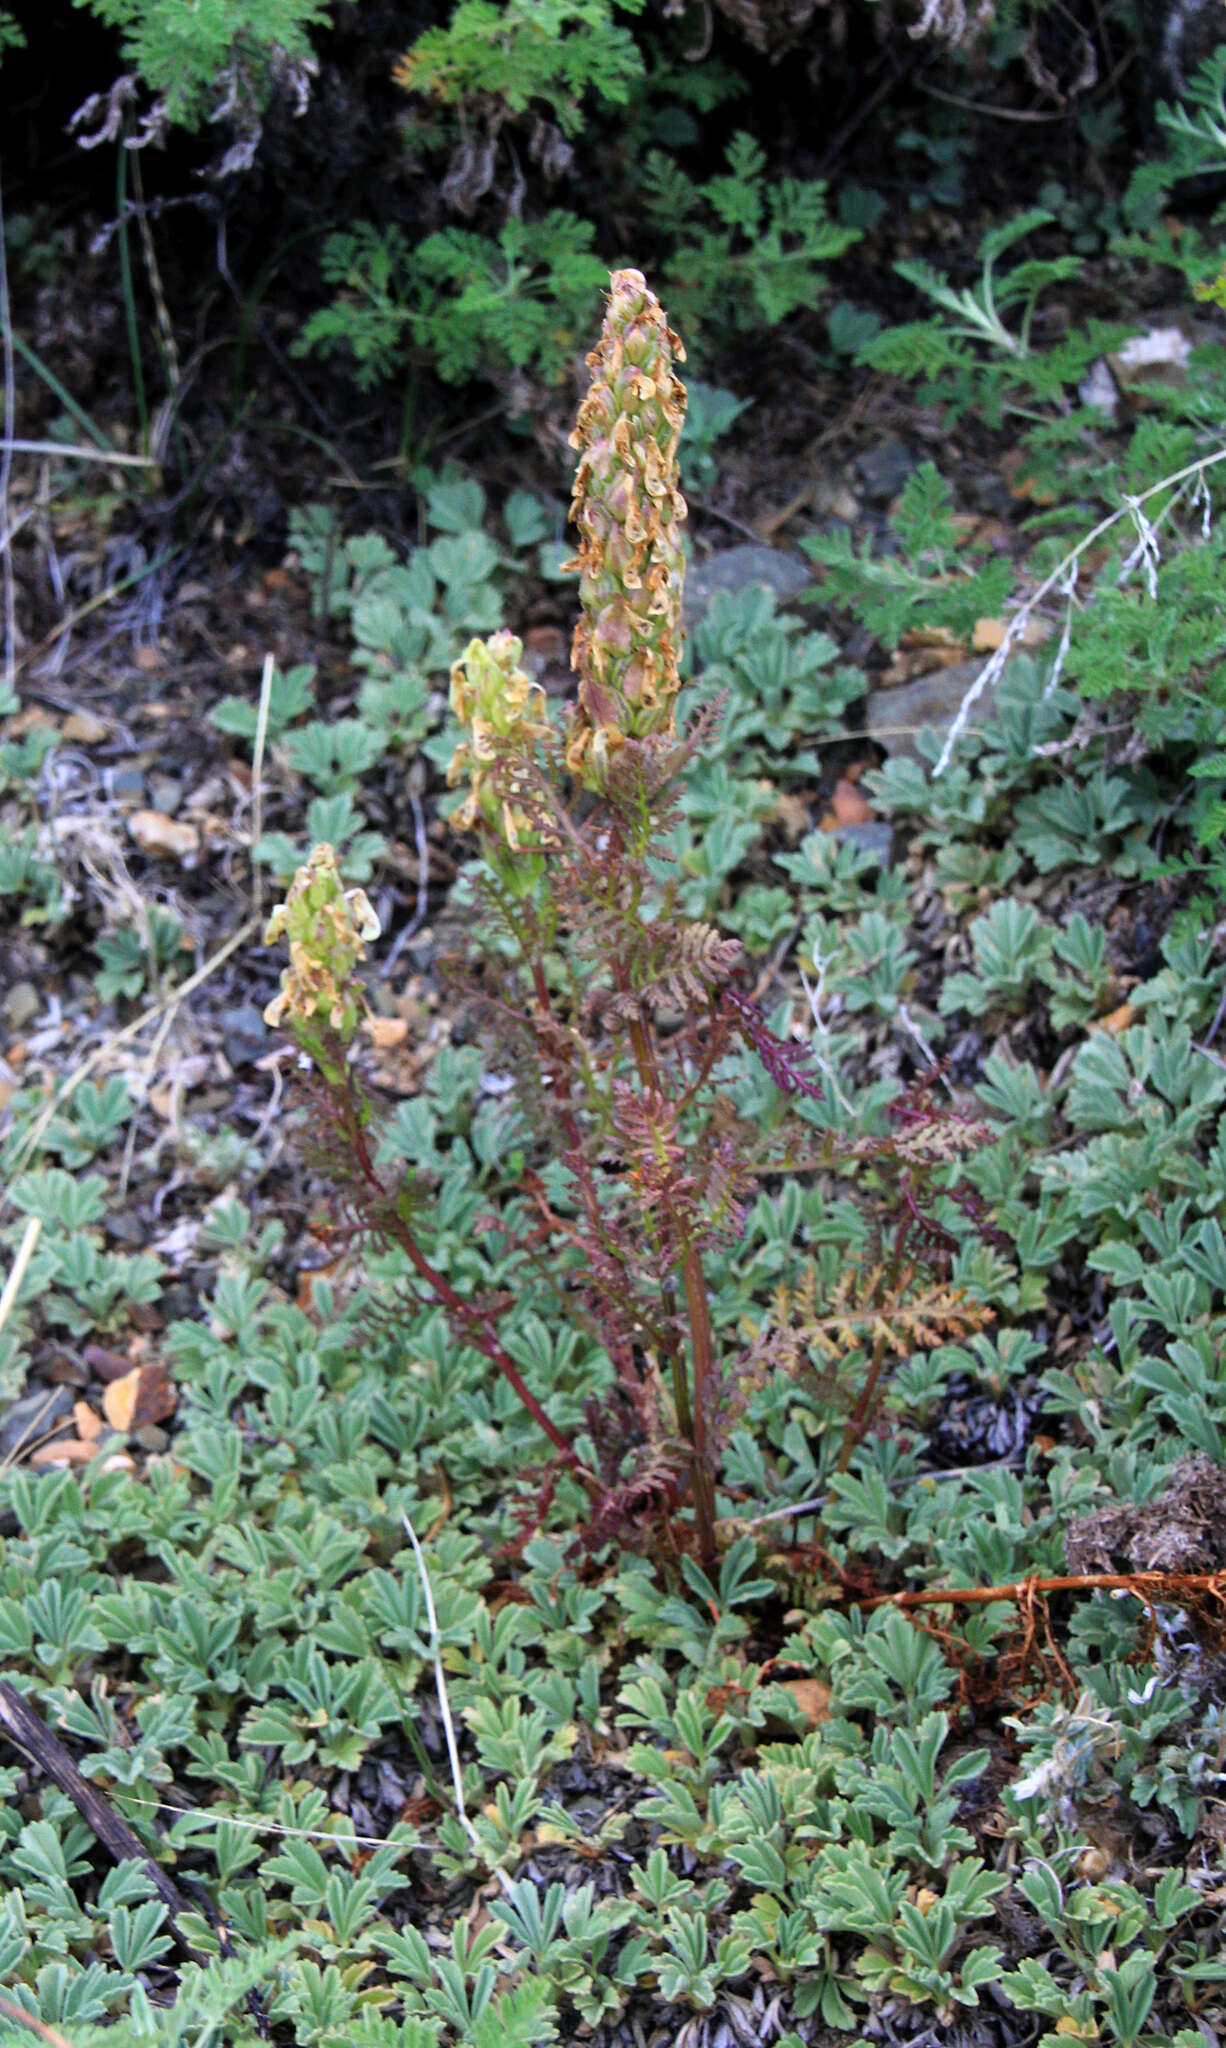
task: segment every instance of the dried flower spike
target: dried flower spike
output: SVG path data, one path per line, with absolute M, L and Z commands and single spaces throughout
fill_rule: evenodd
M 451 710 L 470 735 L 458 745 L 447 772 L 448 785 L 455 786 L 467 775 L 470 780 L 470 792 L 450 818 L 457 831 L 472 830 L 484 819 L 512 852 L 519 851 L 529 830 L 524 813 L 496 787 L 490 770 L 501 755 L 516 750 L 529 755 L 550 730 L 543 692 L 518 665 L 522 654 L 522 641 L 503 629 L 484 641 L 474 639 L 451 671 Z
M 673 733 L 682 639 L 681 599 L 684 566 L 680 529 L 687 510 L 680 492 L 677 453 L 686 407 L 686 392 L 672 365 L 685 359 L 681 344 L 639 271 L 625 270 L 613 274 L 600 344 L 587 358 L 593 379 L 569 442 L 581 452 L 570 513 L 581 536 L 577 559 L 582 609 L 571 656 L 578 679 L 578 700 L 569 735 L 566 765 L 590 789 L 602 788 L 609 755 L 629 740 Z
M 274 909 L 264 935 L 266 945 L 287 936 L 290 949 L 290 967 L 282 972 L 280 993 L 265 1007 L 264 1018 L 271 1028 L 284 1024 L 295 1036 L 307 1039 L 311 1051 L 322 1028 L 348 1043 L 356 1030 L 363 1009 L 354 971 L 364 957 L 365 945 L 380 936 L 380 923 L 362 889 L 345 890 L 333 847 L 324 843 L 315 847 L 291 884 L 285 901 Z

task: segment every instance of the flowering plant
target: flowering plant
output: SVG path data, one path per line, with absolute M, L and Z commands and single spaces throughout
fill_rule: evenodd
M 675 885 L 660 880 L 660 848 L 685 770 L 712 730 L 709 711 L 686 737 L 676 730 L 684 561 L 677 449 L 685 407 L 680 344 L 639 272 L 613 275 L 600 343 L 572 442 L 580 454 L 573 500 L 581 610 L 572 645 L 577 694 L 559 733 L 510 633 L 471 643 L 452 675 L 451 704 L 463 731 L 447 779 L 467 788 L 451 824 L 476 840 L 479 935 L 496 938 L 483 1001 L 538 1138 L 537 1160 L 519 1183 L 536 1225 L 523 1256 L 548 1272 L 561 1312 L 599 1342 L 612 1370 L 608 1396 L 588 1406 L 582 1451 L 548 1417 L 504 1345 L 495 1308 L 461 1296 L 431 1259 L 411 1183 L 391 1186 L 368 1145 L 369 1109 L 347 1057 L 358 1015 L 353 974 L 370 931 L 368 905 L 342 890 L 329 849 L 317 849 L 268 931 L 290 937 L 291 969 L 272 1011 L 315 1060 L 339 1135 L 332 1159 L 366 1228 L 396 1242 L 462 1334 L 507 1378 L 555 1447 L 537 1513 L 562 1466 L 578 1477 L 590 1497 L 589 1538 L 647 1539 L 665 1529 L 709 1563 L 717 1550 L 716 1480 L 728 1431 L 768 1372 L 863 1351 L 867 1368 L 837 1455 L 842 1468 L 870 1423 L 885 1361 L 931 1333 L 963 1334 L 987 1317 L 938 1271 L 953 1241 L 929 1212 L 942 1175 L 982 1134 L 914 1090 L 885 1136 L 846 1140 L 824 1131 L 808 1165 L 866 1164 L 880 1186 L 893 1185 L 882 1257 L 844 1275 L 835 1300 L 819 1301 L 815 1284 L 777 1297 L 775 1328 L 747 1343 L 716 1329 L 707 1286 L 711 1254 L 736 1243 L 747 1193 L 788 1161 L 739 1121 L 717 1082 L 722 1061 L 739 1039 L 788 1098 L 821 1096 L 806 1045 L 779 1039 L 735 982 L 741 946 L 679 913 Z

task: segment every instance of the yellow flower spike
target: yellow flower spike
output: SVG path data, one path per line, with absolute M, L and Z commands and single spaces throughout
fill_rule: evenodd
M 266 945 L 285 937 L 289 940 L 290 967 L 282 972 L 280 993 L 265 1008 L 265 1021 L 272 1029 L 283 1024 L 293 1033 L 313 1040 L 324 1027 L 346 1043 L 352 1039 L 361 1015 L 362 1002 L 355 978 L 356 966 L 365 958 L 365 946 L 380 936 L 380 923 L 362 889 L 345 890 L 334 849 L 323 843 L 315 847 L 292 881 L 284 902 L 273 910 L 264 935 Z
M 468 737 L 457 746 L 446 775 L 450 787 L 469 777 L 470 792 L 450 818 L 456 831 L 471 830 L 484 821 L 513 853 L 532 841 L 527 815 L 500 792 L 490 769 L 511 748 L 529 757 L 550 732 L 544 691 L 519 667 L 523 642 L 504 629 L 484 641 L 474 639 L 451 671 L 450 703 L 457 720 L 468 728 Z
M 572 659 L 578 679 L 578 701 L 568 738 L 567 767 L 589 789 L 601 789 L 610 756 L 628 740 L 673 733 L 682 639 L 681 595 L 684 570 L 681 529 L 687 510 L 679 489 L 678 451 L 687 394 L 672 365 L 685 359 L 681 344 L 639 271 L 625 270 L 613 274 L 600 346 L 587 357 L 593 380 L 569 441 L 581 453 L 570 514 L 581 536 L 577 559 L 582 612 L 574 637 Z

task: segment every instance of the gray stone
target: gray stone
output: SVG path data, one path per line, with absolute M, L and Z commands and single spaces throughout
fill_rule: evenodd
M 40 992 L 32 982 L 24 980 L 15 983 L 6 993 L 0 1006 L 0 1011 L 7 1026 L 14 1032 L 19 1032 L 39 1014 L 44 1006 Z
M 159 774 L 151 777 L 149 783 L 149 797 L 151 806 L 164 815 L 173 816 L 181 805 L 183 792 L 180 780 L 167 775 Z
M 145 776 L 139 768 L 129 765 L 122 765 L 103 773 L 108 795 L 116 802 L 144 803 L 146 789 Z
M 686 627 L 690 630 L 704 618 L 716 593 L 723 591 L 735 593 L 755 585 L 765 585 L 773 591 L 779 604 L 787 604 L 814 585 L 812 567 L 800 557 L 766 545 L 747 543 L 692 561 L 687 567 L 684 589 L 684 611 Z
M 872 856 L 881 867 L 890 867 L 892 858 L 894 827 L 886 820 L 868 820 L 863 822 L 840 827 L 835 836 L 839 839 Z
M 854 467 L 863 493 L 870 503 L 887 506 L 900 492 L 917 465 L 914 453 L 898 436 L 889 436 L 859 457 Z
M 147 1227 L 132 1210 L 123 1210 L 107 1216 L 105 1226 L 109 1238 L 115 1243 L 135 1249 L 142 1249 L 146 1246 L 149 1233 Z
M 907 684 L 873 691 L 867 700 L 866 727 L 871 738 L 893 755 L 922 760 L 917 745 L 918 733 L 925 727 L 932 727 L 944 741 L 966 695 L 987 664 L 986 656 L 933 671 Z M 982 693 L 970 712 L 969 729 L 978 729 L 990 721 L 997 685 L 993 681 Z
M 260 1010 L 252 1005 L 239 1005 L 223 1011 L 220 1019 L 223 1035 L 223 1049 L 230 1066 L 236 1068 L 251 1064 L 269 1051 L 272 1041 Z
M 72 1412 L 74 1397 L 69 1387 L 60 1386 L 53 1389 L 40 1387 L 9 1406 L 0 1420 L 0 1458 L 9 1458 L 41 1441 L 53 1425 Z

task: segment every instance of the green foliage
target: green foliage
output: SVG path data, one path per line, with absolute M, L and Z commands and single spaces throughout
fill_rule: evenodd
M 398 228 L 383 230 L 362 222 L 326 240 L 321 261 L 325 283 L 337 290 L 337 298 L 308 319 L 296 348 L 350 352 L 359 389 L 367 389 L 398 372 L 411 350 L 423 351 L 445 382 L 462 383 L 478 375 L 498 376 L 530 367 L 549 384 L 559 381 L 588 326 L 609 272 L 592 250 L 594 228 L 574 214 L 557 208 L 538 220 L 507 219 L 496 240 L 456 228 L 441 230 L 411 246 Z
M 890 647 L 897 645 L 905 631 L 920 626 L 943 626 L 956 636 L 969 637 L 978 618 L 997 614 L 1011 588 L 1013 575 L 1009 562 L 1002 558 L 980 563 L 969 560 L 954 516 L 950 488 L 933 463 L 925 461 L 908 478 L 890 521 L 896 552 L 876 552 L 869 540 L 858 553 L 848 530 L 806 538 L 805 550 L 822 569 L 822 586 L 840 603 L 853 607 L 872 633 Z
M 728 144 L 726 172 L 698 185 L 673 158 L 660 151 L 649 151 L 643 167 L 643 202 L 648 219 L 668 239 L 661 269 L 670 316 L 685 333 L 691 352 L 734 334 L 778 323 L 798 307 L 812 305 L 823 288 L 826 266 L 859 238 L 859 230 L 830 219 L 823 181 L 767 180 L 765 151 L 743 131 Z
M 936 368 L 942 346 L 950 363 L 962 360 L 956 345 L 963 340 L 978 343 L 1009 356 L 1025 359 L 1031 352 L 1031 328 L 1038 299 L 1045 288 L 1078 275 L 1082 266 L 1075 255 L 1021 262 L 998 278 L 996 263 L 1014 245 L 1054 218 L 1040 206 L 987 233 L 981 246 L 981 275 L 977 286 L 956 290 L 926 263 L 913 261 L 896 264 L 897 272 L 949 317 L 943 322 L 917 323 L 914 328 L 890 329 L 869 343 L 861 358 L 879 370 L 907 375 L 913 368 L 912 346 L 925 355 L 924 369 Z M 1011 327 L 1006 316 L 1020 308 L 1020 323 Z
M 643 56 L 631 33 L 617 20 L 610 0 L 513 0 L 498 7 L 486 0 L 460 0 L 447 25 L 426 29 L 397 67 L 396 79 L 405 89 L 457 109 L 477 112 L 491 95 L 516 118 L 538 103 L 545 105 L 565 136 L 574 136 L 583 124 L 583 102 L 587 94 L 612 106 L 624 106 L 639 86 L 644 72 Z M 641 13 L 643 0 L 615 0 L 621 13 Z
M 233 73 L 235 94 L 262 99 L 281 64 L 310 62 L 312 54 L 309 31 L 326 25 L 331 15 L 330 0 L 244 0 L 238 9 L 225 0 L 204 0 L 186 9 L 175 0 L 74 0 L 120 32 L 123 58 L 164 104 L 168 118 L 176 125 L 194 130 L 214 112 L 228 73 Z
M 682 436 L 682 459 L 688 484 L 701 490 L 709 486 L 716 474 L 716 463 L 713 451 L 715 442 L 728 432 L 738 418 L 752 405 L 753 401 L 738 399 L 733 393 L 697 380 L 690 380 L 687 385 L 688 406 Z
M 392 757 L 411 758 L 426 746 L 436 745 L 442 685 L 468 637 L 499 625 L 507 576 L 533 560 L 543 573 L 552 566 L 549 543 L 559 519 L 557 509 L 522 488 L 509 493 L 496 520 L 479 485 L 455 472 L 421 471 L 415 477 L 429 541 L 402 557 L 378 532 L 345 537 L 333 512 L 323 505 L 298 508 L 290 516 L 290 541 L 311 586 L 312 613 L 321 623 L 336 622 L 345 631 L 350 665 L 362 678 L 348 715 L 316 702 L 316 668 L 307 664 L 273 672 L 265 721 L 268 756 L 294 789 L 306 784 L 316 792 L 305 805 L 305 837 L 277 828 L 265 832 L 253 855 L 279 879 L 291 877 L 312 844 L 326 842 L 343 850 L 346 870 L 353 882 L 367 882 L 387 849 L 384 835 L 369 826 L 363 790 Z M 210 719 L 220 730 L 250 746 L 257 732 L 258 702 L 231 694 L 215 706 Z
M 122 927 L 95 940 L 94 949 L 102 964 L 94 980 L 102 1001 L 139 997 L 147 986 L 158 993 L 169 975 L 183 971 L 192 956 L 184 929 L 176 918 L 152 904 L 139 927 Z
M 764 2000 L 782 2044 L 879 2025 L 940 2035 L 999 2005 L 1048 2048 L 1075 2037 L 1196 2048 L 1226 1979 L 1209 1867 L 1224 1733 L 1193 1605 L 1082 1589 L 1048 1617 L 1065 1668 L 1040 1667 L 1042 1604 L 943 1605 L 931 1630 L 863 1593 L 1010 1585 L 1065 1572 L 1068 1525 L 1095 1509 L 1155 1505 L 1186 1447 L 1226 1457 L 1226 1082 L 1217 1055 L 1225 966 L 1211 859 L 1224 834 L 1218 511 L 1172 486 L 1139 504 L 1159 553 L 1131 511 L 1058 602 L 1051 648 L 1008 658 L 992 704 L 934 777 L 938 735 L 866 778 L 893 857 L 828 831 L 784 839 L 780 797 L 808 802 L 862 678 L 760 592 L 718 603 L 698 637 L 695 691 L 728 699 L 687 773 L 659 864 L 634 873 L 643 922 L 710 915 L 771 956 L 775 1077 L 806 1047 L 825 1093 L 803 1104 L 803 1175 L 781 1173 L 785 1093 L 759 1061 L 714 1040 L 711 1005 L 670 981 L 659 1004 L 687 1118 L 710 1078 L 720 1134 L 748 1124 L 762 1170 L 741 1193 L 744 1219 L 702 1247 L 711 1331 L 728 1360 L 811 1281 L 818 1306 L 881 1258 L 890 1154 L 875 1150 L 919 1030 L 989 1134 L 934 1195 L 956 1283 L 996 1308 L 993 1328 L 918 1336 L 884 1361 L 876 1424 L 839 1457 L 869 1354 L 852 1327 L 838 1369 L 748 1374 L 722 1419 L 713 1556 L 573 1550 L 590 1498 L 564 1459 L 539 1489 L 540 1432 L 481 1346 L 488 1322 L 568 1447 L 632 1462 L 674 1428 L 658 1370 L 682 1313 L 673 1269 L 652 1254 L 661 1201 L 640 1210 L 611 1325 L 558 1314 L 558 1279 L 577 1293 L 608 1241 L 577 1250 L 583 1149 L 551 1156 L 529 1111 L 539 1057 L 488 1035 L 441 1049 L 379 1135 L 378 1167 L 464 1310 L 440 1313 L 403 1248 L 373 1235 L 295 1300 L 283 1235 L 228 1193 L 209 1203 L 189 1271 L 201 1308 L 158 1339 L 181 1398 L 171 1454 L 37 1474 L 19 1449 L 0 1474 L 0 1661 L 114 1805 L 225 1919 L 231 1958 L 202 1909 L 185 1928 L 209 1967 L 180 1963 L 141 1866 L 105 1867 L 70 1802 L 12 1762 L 0 1776 L 0 1966 L 10 1999 L 82 2048 L 244 2048 L 266 2028 L 314 2048 L 500 2048 L 640 2025 L 761 2033 Z M 378 785 L 387 755 L 445 760 L 440 688 L 467 635 L 498 624 L 508 579 L 556 535 L 553 511 L 515 493 L 493 520 L 474 485 L 422 478 L 428 537 L 409 557 L 309 510 L 293 530 L 320 624 L 338 628 L 357 677 L 345 696 L 304 668 L 273 676 L 266 761 L 273 867 L 296 866 L 305 832 L 349 846 L 355 880 L 379 857 Z M 124 1339 L 163 1278 L 152 1254 L 112 1252 L 105 1229 L 132 1097 L 118 1077 L 83 1083 L 22 1157 L 45 1097 L 19 1086 L 4 1139 L 6 1260 L 34 1218 L 43 1234 L 0 1339 L 0 1387 L 16 1394 L 28 1356 Z M 986 334 L 940 337 L 946 403 L 1038 409 L 1030 459 L 1060 486 L 1016 573 L 1031 591 L 1106 512 L 1191 463 L 1195 488 L 1222 430 L 1211 361 L 1133 422 L 1060 412 L 1058 396 L 1102 343 L 1089 328 L 1044 349 L 1041 301 L 1024 356 Z M 826 586 L 882 639 L 1004 608 L 998 566 L 968 555 L 948 491 L 929 464 L 910 481 L 885 551 L 834 550 Z M 545 922 L 535 956 L 556 1016 L 576 983 L 594 992 L 574 1081 L 601 1193 L 653 1153 L 599 1096 L 599 1058 L 625 1052 L 605 901 L 582 949 Z M 9 755 L 4 859 L 26 910 L 57 911 L 33 749 Z M 462 1825 L 440 1749 L 429 1618 L 400 1517 L 422 1529 L 469 1826 Z M 210 1185 L 251 1169 L 241 1134 L 196 1134 Z M 1023 295 L 942 309 L 1022 339 Z M 1141 1811 L 1163 1854 L 1102 1869 Z M 125 995 L 151 978 L 148 946 L 107 964 Z M 537 906 L 473 895 L 505 939 Z M 228 698 L 215 723 L 247 750 L 256 706 Z M 1009 1248 L 979 1240 L 957 1203 L 976 1196 Z M 1094 1276 L 1094 1310 L 1069 1329 L 1070 1275 Z M 796 998 L 783 945 L 795 929 L 813 1007 Z M 586 1761 L 614 1751 L 621 1790 L 609 1801 Z M 644 1378 L 633 1414 L 615 1406 L 628 1361 Z M 425 1790 L 402 1821 L 404 1746 Z M 1138 911 L 1158 920 L 1159 951 L 1143 966 Z M 510 991 L 517 1021 L 540 1001 L 536 981 Z M 645 1275 L 674 1287 L 654 1325 Z M 505 962 L 487 960 L 496 1001 L 508 1002 Z M 551 1077 L 574 1039 L 549 1036 Z

